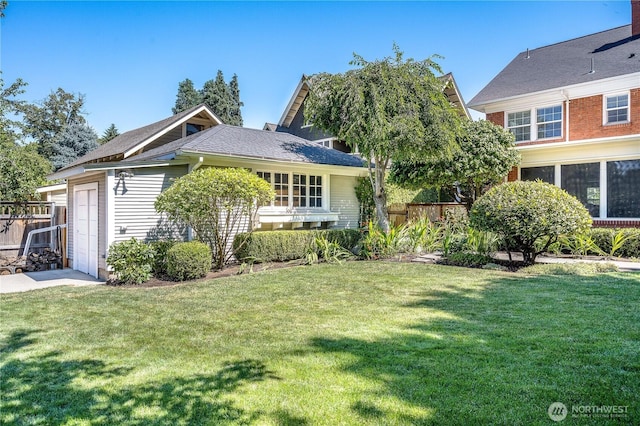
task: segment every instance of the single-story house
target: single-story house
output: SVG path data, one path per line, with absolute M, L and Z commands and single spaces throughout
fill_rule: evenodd
M 72 268 L 105 279 L 108 275 L 106 260 L 109 244 L 134 237 L 143 240 L 155 240 L 169 235 L 189 238 L 188 232 L 177 229 L 154 210 L 154 203 L 158 195 L 172 184 L 172 180 L 202 167 L 240 167 L 249 169 L 270 182 L 277 195 L 271 205 L 259 208 L 257 224 L 261 230 L 318 228 L 356 228 L 359 224 L 359 206 L 354 189 L 358 177 L 367 175 L 367 171 L 360 157 L 334 150 L 287 133 L 259 130 L 226 125 L 205 105 L 199 105 L 155 123 L 124 133 L 49 176 L 50 180 L 66 179 L 67 222 L 68 226 L 67 255 Z

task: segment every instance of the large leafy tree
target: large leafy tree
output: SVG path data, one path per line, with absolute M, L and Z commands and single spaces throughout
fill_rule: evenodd
M 499 126 L 485 120 L 475 121 L 465 120 L 457 140 L 460 149 L 454 152 L 452 157 L 448 156 L 434 156 L 422 161 L 403 161 L 397 162 L 392 165 L 391 181 L 406 186 L 423 188 L 428 187 L 442 188 L 448 190 L 451 194 L 461 198 L 468 210 L 479 197 L 493 185 L 499 183 L 506 177 L 510 170 L 520 162 L 520 155 L 515 149 L 513 134 Z
M 85 99 L 84 95 L 71 93 L 67 92 L 59 87 L 55 92 L 51 92 L 49 96 L 39 103 L 29 104 L 24 105 L 19 109 L 23 115 L 22 131 L 25 136 L 30 137 L 38 144 L 38 152 L 49 159 L 54 153 L 54 149 L 53 145 L 64 128 L 72 123 L 81 124 L 86 124 L 83 110 Z
M 204 168 L 188 174 L 178 179 L 156 199 L 155 207 L 158 212 L 166 213 L 170 220 L 191 227 L 199 240 L 206 243 L 211 247 L 214 264 L 219 270 L 229 261 L 233 254 L 232 242 L 235 235 L 240 232 L 252 231 L 258 207 L 274 198 L 274 193 L 269 184 L 258 176 L 244 169 L 224 168 Z
M 16 129 L 20 127 L 21 122 L 12 117 L 20 113 L 21 109 L 26 105 L 26 102 L 16 98 L 25 92 L 26 82 L 19 78 L 17 80 L 7 87 L 4 86 L 4 80 L 0 77 L 0 131 L 4 134 L 10 134 L 14 139 L 16 136 Z
M 118 136 L 119 136 L 120 133 L 114 123 L 112 123 L 103 133 L 101 137 L 97 140 L 100 145 L 104 144 Z
M 193 107 L 202 103 L 202 98 L 201 93 L 196 90 L 192 81 L 188 78 L 183 81 L 179 83 L 178 88 L 175 105 L 172 109 L 173 115 L 183 111 Z
M 409 160 L 418 161 L 439 153 L 450 153 L 455 150 L 459 121 L 458 115 L 444 94 L 442 84 L 435 73 L 442 73 L 438 64 L 431 58 L 420 61 L 410 59 L 404 60 L 402 52 L 394 45 L 395 56 L 369 62 L 356 54 L 351 64 L 358 68 L 339 74 L 322 73 L 312 76 L 310 93 L 305 103 L 305 116 L 316 126 L 334 135 L 362 153 L 369 167 L 369 178 L 373 189 L 378 225 L 387 233 L 390 228 L 387 213 L 385 175 L 391 161 Z
M 98 137 L 94 130 L 89 126 L 83 123 L 69 123 L 56 137 L 52 144 L 52 152 L 51 159 L 54 169 L 57 170 L 65 166 L 98 146 Z
M 51 163 L 37 153 L 37 148 L 34 144 L 22 145 L 18 143 L 19 134 L 15 130 L 22 123 L 10 117 L 17 115 L 25 103 L 15 98 L 24 92 L 24 88 L 27 84 L 19 78 L 5 89 L 4 82 L 0 77 L 0 200 L 18 202 L 27 201 L 36 195 L 36 188 L 46 183 L 46 176 L 51 170 Z
M 46 183 L 46 175 L 51 172 L 51 163 L 37 153 L 37 148 L 34 144 L 24 145 L 18 145 L 9 134 L 2 132 L 0 135 L 0 163 L 0 200 L 6 201 L 19 202 L 30 201 L 36 194 L 36 189 Z

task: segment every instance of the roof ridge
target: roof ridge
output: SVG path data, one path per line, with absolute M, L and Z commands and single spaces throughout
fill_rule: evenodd
M 519 52 L 518 56 L 519 55 L 528 51 L 529 53 L 533 52 L 537 50 L 543 49 L 574 41 L 585 38 L 601 34 L 611 31 L 618 30 L 625 27 L 630 27 L 632 24 L 627 24 L 621 26 L 612 28 L 581 36 L 576 37 L 566 40 L 538 47 L 531 49 L 529 49 Z

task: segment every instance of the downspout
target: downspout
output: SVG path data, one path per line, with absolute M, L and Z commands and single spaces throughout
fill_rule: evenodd
M 570 109 L 570 100 L 567 94 L 563 88 L 560 92 L 563 97 L 564 97 L 566 104 L 566 120 L 565 127 L 566 125 L 565 136 L 565 142 L 569 141 L 570 115 L 569 113 Z
M 195 164 L 191 165 L 190 164 L 190 168 L 189 172 L 192 172 L 198 169 L 203 164 L 204 160 L 204 159 L 201 155 L 198 160 Z

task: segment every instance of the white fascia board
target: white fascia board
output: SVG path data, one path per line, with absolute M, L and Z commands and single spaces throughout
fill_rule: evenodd
M 200 157 L 204 157 L 204 165 L 251 168 L 256 170 L 263 169 L 279 169 L 285 171 L 295 171 L 308 172 L 309 169 L 318 170 L 318 173 L 323 172 L 328 174 L 332 174 L 346 176 L 365 176 L 368 172 L 367 168 L 363 165 L 362 167 L 319 164 L 264 158 L 258 158 L 241 156 L 234 154 L 215 154 L 192 151 L 179 151 L 178 155 L 192 158 L 197 162 Z
M 53 181 L 61 179 L 65 179 L 79 175 L 85 173 L 85 166 L 78 166 L 73 168 L 61 171 L 55 172 L 47 176 L 47 180 Z
M 295 101 L 306 82 L 307 77 L 303 74 L 291 98 L 278 123 L 279 126 L 283 126 L 287 116 L 289 112 L 292 108 L 295 102 Z
M 585 146 L 602 143 L 615 142 L 620 142 L 633 141 L 635 138 L 638 142 L 638 153 L 640 156 L 640 134 L 634 134 L 630 135 L 600 138 L 562 142 L 544 143 L 521 146 L 514 147 L 519 151 L 529 151 L 540 150 L 557 149 L 580 145 Z
M 62 183 L 64 184 L 58 184 L 43 186 L 36 189 L 37 194 L 38 193 L 43 193 L 56 191 L 65 190 L 67 186 L 66 183 Z
M 160 137 L 186 122 L 196 115 L 202 112 L 206 112 L 210 117 L 216 124 L 222 124 L 222 122 L 206 105 L 202 105 L 202 106 L 193 111 L 192 113 L 175 122 L 141 142 L 132 148 L 128 150 L 123 154 L 125 159 L 133 155 Z
M 543 91 L 524 94 L 495 100 L 487 103 L 470 106 L 474 110 L 485 113 L 490 113 L 499 112 L 521 108 L 530 108 L 533 106 L 544 105 L 550 102 L 560 102 L 566 100 L 565 96 L 572 99 L 594 96 L 618 92 L 640 87 L 640 72 L 612 77 L 604 79 L 549 89 Z

